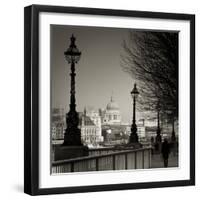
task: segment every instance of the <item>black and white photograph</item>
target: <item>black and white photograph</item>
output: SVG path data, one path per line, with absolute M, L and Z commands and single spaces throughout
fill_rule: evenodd
M 50 147 L 51 174 L 91 172 L 121 170 L 121 174 L 126 170 L 179 168 L 179 97 L 178 92 L 179 56 L 179 31 L 138 29 L 61 25 L 51 24 L 50 29 L 50 75 L 51 79 L 50 106 L 51 113 L 50 120 Z

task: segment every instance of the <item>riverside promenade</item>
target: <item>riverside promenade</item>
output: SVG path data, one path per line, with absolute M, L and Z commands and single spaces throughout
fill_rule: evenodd
M 161 154 L 152 154 L 151 159 L 151 168 L 163 168 L 164 166 L 163 159 Z M 178 167 L 178 154 L 174 155 L 172 154 L 174 153 L 170 153 L 169 156 L 168 163 L 168 167 Z

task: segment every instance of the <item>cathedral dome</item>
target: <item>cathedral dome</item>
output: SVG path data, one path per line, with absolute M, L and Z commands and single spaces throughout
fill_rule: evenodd
M 118 105 L 114 100 L 112 96 L 111 99 L 109 103 L 107 105 L 106 110 L 119 110 L 119 106 Z

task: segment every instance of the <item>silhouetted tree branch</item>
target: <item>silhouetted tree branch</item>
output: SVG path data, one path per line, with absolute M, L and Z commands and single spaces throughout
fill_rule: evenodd
M 121 56 L 121 65 L 124 71 L 130 74 L 139 84 L 141 97 L 139 101 L 141 109 L 146 110 L 159 110 L 167 116 L 168 111 L 173 112 L 174 117 L 177 118 L 178 116 L 178 33 L 165 32 L 130 31 L 128 40 L 123 42 L 123 46 L 124 52 Z

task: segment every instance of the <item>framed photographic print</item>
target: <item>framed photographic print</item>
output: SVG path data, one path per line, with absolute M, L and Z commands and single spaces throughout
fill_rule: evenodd
M 25 100 L 24 163 L 24 192 L 33 195 L 117 190 L 195 185 L 195 180 L 195 21 L 195 15 L 184 14 L 148 12 L 71 7 L 33 5 L 25 8 Z

